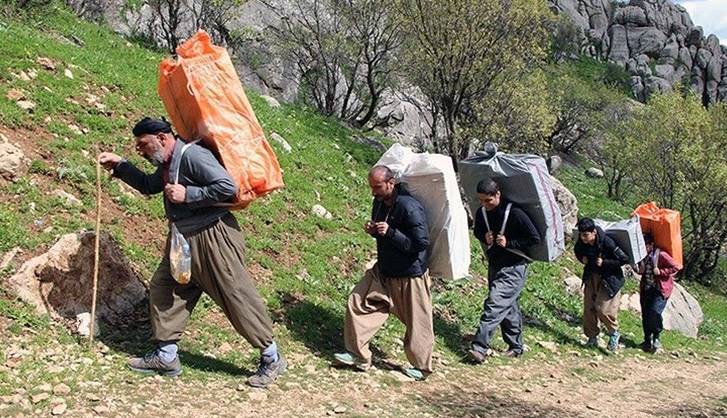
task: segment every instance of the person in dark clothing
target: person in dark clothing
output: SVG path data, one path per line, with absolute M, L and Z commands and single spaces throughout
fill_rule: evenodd
M 638 265 L 638 272 L 641 276 L 640 287 L 640 301 L 642 313 L 642 324 L 644 335 L 644 340 L 641 345 L 642 349 L 647 352 L 658 353 L 661 349 L 660 335 L 663 328 L 663 320 L 662 315 L 674 286 L 674 276 L 679 271 L 679 267 L 668 253 L 656 246 L 652 235 L 647 233 L 644 238 L 648 255 Z
M 364 225 L 364 231 L 376 239 L 378 258 L 377 263 L 365 272 L 363 279 L 356 285 L 348 299 L 344 329 L 344 339 L 347 352 L 334 354 L 336 364 L 367 370 L 371 364 L 370 341 L 391 313 L 407 327 L 404 342 L 405 353 L 412 367 L 402 370 L 406 375 L 416 380 L 424 380 L 432 371 L 432 355 L 434 340 L 432 311 L 431 284 L 427 266 L 427 251 L 429 244 L 428 228 L 423 207 L 401 184 L 396 184 L 392 171 L 384 166 L 376 166 L 369 172 L 369 183 L 374 199 L 370 221 Z
M 620 302 L 620 290 L 624 283 L 622 266 L 628 263 L 628 257 L 620 247 L 590 218 L 582 218 L 577 225 L 579 237 L 574 247 L 575 256 L 584 266 L 583 276 L 584 286 L 584 300 L 583 323 L 584 333 L 588 337 L 587 346 L 592 347 L 598 347 L 599 321 L 607 328 L 609 339 L 607 348 L 611 351 L 617 351 L 620 337 L 618 329 L 618 314 Z
M 541 238 L 538 231 L 526 213 L 521 209 L 506 201 L 502 197 L 499 185 L 490 178 L 479 182 L 477 187 L 481 208 L 475 215 L 474 235 L 481 242 L 486 253 L 488 262 L 488 283 L 489 293 L 484 303 L 484 311 L 469 354 L 472 361 L 479 364 L 495 352 L 489 347 L 496 328 L 501 328 L 503 338 L 510 348 L 504 354 L 509 357 L 518 357 L 523 354 L 522 317 L 518 302 L 526 280 L 529 258 L 524 252 L 528 248 L 539 243 Z
M 116 154 L 104 152 L 99 155 L 99 162 L 116 177 L 147 195 L 163 192 L 166 215 L 188 242 L 191 250 L 191 281 L 186 284 L 179 283 L 171 276 L 170 255 L 170 240 L 168 236 L 165 254 L 149 284 L 150 315 L 156 348 L 145 356 L 130 359 L 128 365 L 133 371 L 176 376 L 182 372 L 177 343 L 195 306 L 203 292 L 208 294 L 223 310 L 237 332 L 261 352 L 260 367 L 247 383 L 258 388 L 267 386 L 286 370 L 287 362 L 279 352 L 273 337 L 272 323 L 268 315 L 264 300 L 260 296 L 244 264 L 244 242 L 241 230 L 234 216 L 222 205 L 235 195 L 238 187 L 224 168 L 209 150 L 194 143 L 186 143 L 174 135 L 170 124 L 163 120 L 144 118 L 133 127 L 137 151 L 157 168 L 153 174 L 146 174 Z

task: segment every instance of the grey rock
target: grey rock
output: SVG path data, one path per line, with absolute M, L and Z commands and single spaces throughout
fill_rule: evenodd
M 698 301 L 682 286 L 678 283 L 675 283 L 675 287 L 671 296 L 668 300 L 663 316 L 663 320 L 664 328 L 668 330 L 674 330 L 690 337 L 697 337 L 698 333 L 698 329 L 704 319 L 704 314 Z
M 63 205 L 69 207 L 78 207 L 83 205 L 82 201 L 73 195 L 69 193 L 59 189 L 54 191 L 52 195 L 58 198 L 62 201 Z
M 546 164 L 548 168 L 550 174 L 555 174 L 558 170 L 562 165 L 562 158 L 557 155 L 552 155 L 546 160 Z
M 660 53 L 663 49 L 667 39 L 666 35 L 661 31 L 654 27 L 626 27 L 628 46 L 632 55 L 645 54 L 651 57 L 658 57 Z
M 709 63 L 713 58 L 712 53 L 708 49 L 702 48 L 698 50 L 696 57 L 696 63 L 699 67 L 703 69 L 707 69 Z
M 648 23 L 644 9 L 639 7 L 631 6 L 628 6 L 617 9 L 614 15 L 614 21 L 619 24 L 624 25 L 646 26 Z
M 667 80 L 660 77 L 653 76 L 645 78 L 645 92 L 647 99 L 654 94 L 658 94 L 670 92 L 672 89 L 672 84 Z
M 280 145 L 286 153 L 291 153 L 292 149 L 291 145 L 280 135 L 274 132 L 270 136 L 273 141 L 274 141 Z
M 672 65 L 666 64 L 657 64 L 655 67 L 655 76 L 659 77 L 668 81 L 673 85 L 673 80 L 675 69 Z
M 88 232 L 63 235 L 47 252 L 24 263 L 13 276 L 6 280 L 7 288 L 22 300 L 32 306 L 39 315 L 47 315 L 68 325 L 75 324 L 78 314 L 90 312 L 93 271 L 95 234 Z M 111 328 L 132 324 L 136 320 L 135 313 L 140 306 L 144 304 L 147 297 L 147 289 L 119 247 L 109 235 L 103 233 L 100 238 L 100 254 L 102 254 L 99 274 L 97 304 L 97 317 L 101 325 Z
M 17 179 L 20 175 L 21 168 L 25 159 L 24 154 L 21 149 L 10 143 L 4 135 L 0 134 L 0 177 L 10 181 Z
M 555 177 L 551 176 L 551 184 L 556 202 L 558 204 L 561 214 L 563 225 L 565 231 L 570 231 L 575 228 L 578 218 L 578 203 L 575 195 L 571 192 Z
M 621 65 L 624 65 L 628 60 L 630 56 L 626 27 L 617 24 L 611 26 L 609 30 L 609 36 L 611 41 L 609 54 L 608 55 L 609 60 Z
M 585 173 L 588 177 L 595 178 L 600 178 L 604 177 L 604 175 L 603 171 L 597 168 L 593 167 L 586 169 Z
M 581 278 L 575 275 L 571 275 L 567 277 L 563 280 L 566 287 L 566 292 L 572 295 L 583 296 L 584 292 L 582 284 L 583 282 Z
M 678 59 L 681 63 L 684 66 L 688 69 L 692 69 L 691 68 L 693 64 L 693 60 L 688 47 L 680 47 L 678 55 Z
M 312 207 L 311 211 L 317 216 L 321 218 L 329 220 L 333 218 L 333 215 L 324 207 L 318 204 L 317 204 Z
M 278 100 L 271 96 L 267 95 L 262 95 L 261 98 L 272 108 L 280 108 L 281 106 Z

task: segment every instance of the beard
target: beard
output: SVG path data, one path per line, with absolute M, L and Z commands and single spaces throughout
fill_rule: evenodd
M 148 156 L 145 156 L 146 160 L 150 162 L 153 165 L 158 167 L 164 164 L 164 158 L 161 149 L 157 148 L 152 155 Z

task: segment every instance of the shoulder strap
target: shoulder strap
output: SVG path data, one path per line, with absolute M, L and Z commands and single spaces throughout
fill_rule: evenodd
M 184 154 L 188 147 L 200 141 L 196 140 L 191 142 L 187 143 L 181 148 L 179 158 L 179 165 L 177 168 L 175 175 L 174 184 L 178 183 L 179 174 L 181 166 L 182 159 Z
M 506 207 L 502 225 L 500 230 L 500 234 L 504 234 L 505 229 L 509 216 L 512 205 L 512 203 L 508 203 Z

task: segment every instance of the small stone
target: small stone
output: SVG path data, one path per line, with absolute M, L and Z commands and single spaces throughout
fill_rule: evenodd
M 50 394 L 46 392 L 42 392 L 31 396 L 31 402 L 34 404 L 41 402 L 50 398 Z
M 16 89 L 11 89 L 7 92 L 6 97 L 7 99 L 13 101 L 17 101 L 22 99 L 25 98 L 25 94 L 20 90 Z
M 259 402 L 263 402 L 267 400 L 267 395 L 265 392 L 261 391 L 251 391 L 248 395 L 250 400 L 252 401 Z
M 94 412 L 99 415 L 103 415 L 109 412 L 110 412 L 110 408 L 106 406 L 102 405 L 97 405 L 92 408 L 93 412 Z
M 281 107 L 281 106 L 278 100 L 271 96 L 267 95 L 264 95 L 260 97 L 272 108 L 277 108 Z
M 596 178 L 600 178 L 604 177 L 604 175 L 603 171 L 597 168 L 593 167 L 592 167 L 588 169 L 587 169 L 585 173 L 587 177 Z
M 56 395 L 66 395 L 70 393 L 71 392 L 71 388 L 67 385 L 64 383 L 60 383 L 53 388 L 53 394 Z
M 390 372 L 394 378 L 395 377 L 398 381 L 403 382 L 412 382 L 415 380 L 411 378 L 402 373 L 401 371 L 397 370 L 391 370 Z
M 35 387 L 33 390 L 33 391 L 42 392 L 51 392 L 53 389 L 52 385 L 48 383 L 46 383 Z
M 333 218 L 333 216 L 327 209 L 320 205 L 317 204 L 312 207 L 312 211 L 313 213 L 321 218 L 327 219 L 329 220 Z
M 347 410 L 348 409 L 344 406 L 338 406 L 333 409 L 334 413 L 338 414 L 342 414 L 346 412 Z
M 53 192 L 53 196 L 57 197 L 61 199 L 64 205 L 72 207 L 82 206 L 83 205 L 82 201 L 73 195 L 60 189 Z
M 244 384 L 238 384 L 238 386 L 236 388 L 237 391 L 242 392 L 246 391 L 249 388 Z
M 286 153 L 291 153 L 292 149 L 291 145 L 280 135 L 274 132 L 273 132 L 270 137 L 271 139 L 281 145 L 283 149 Z
M 72 79 L 74 78 L 73 74 L 70 69 L 66 68 L 64 71 L 64 74 L 67 78 Z
M 557 353 L 558 351 L 558 346 L 556 343 L 549 341 L 537 341 L 538 345 L 544 348 L 552 353 Z
M 49 58 L 45 57 L 38 57 L 37 59 L 37 63 L 41 65 L 44 68 L 51 71 L 55 70 L 56 66 L 55 62 Z
M 86 399 L 91 402 L 98 402 L 102 399 L 101 398 L 97 393 L 89 393 L 88 395 L 87 393 Z
M 65 413 L 67 409 L 67 405 L 65 403 L 61 403 L 52 408 L 51 414 L 56 416 L 61 415 Z
M 24 110 L 31 111 L 36 107 L 35 103 L 29 100 L 18 100 L 16 103 L 20 108 Z

